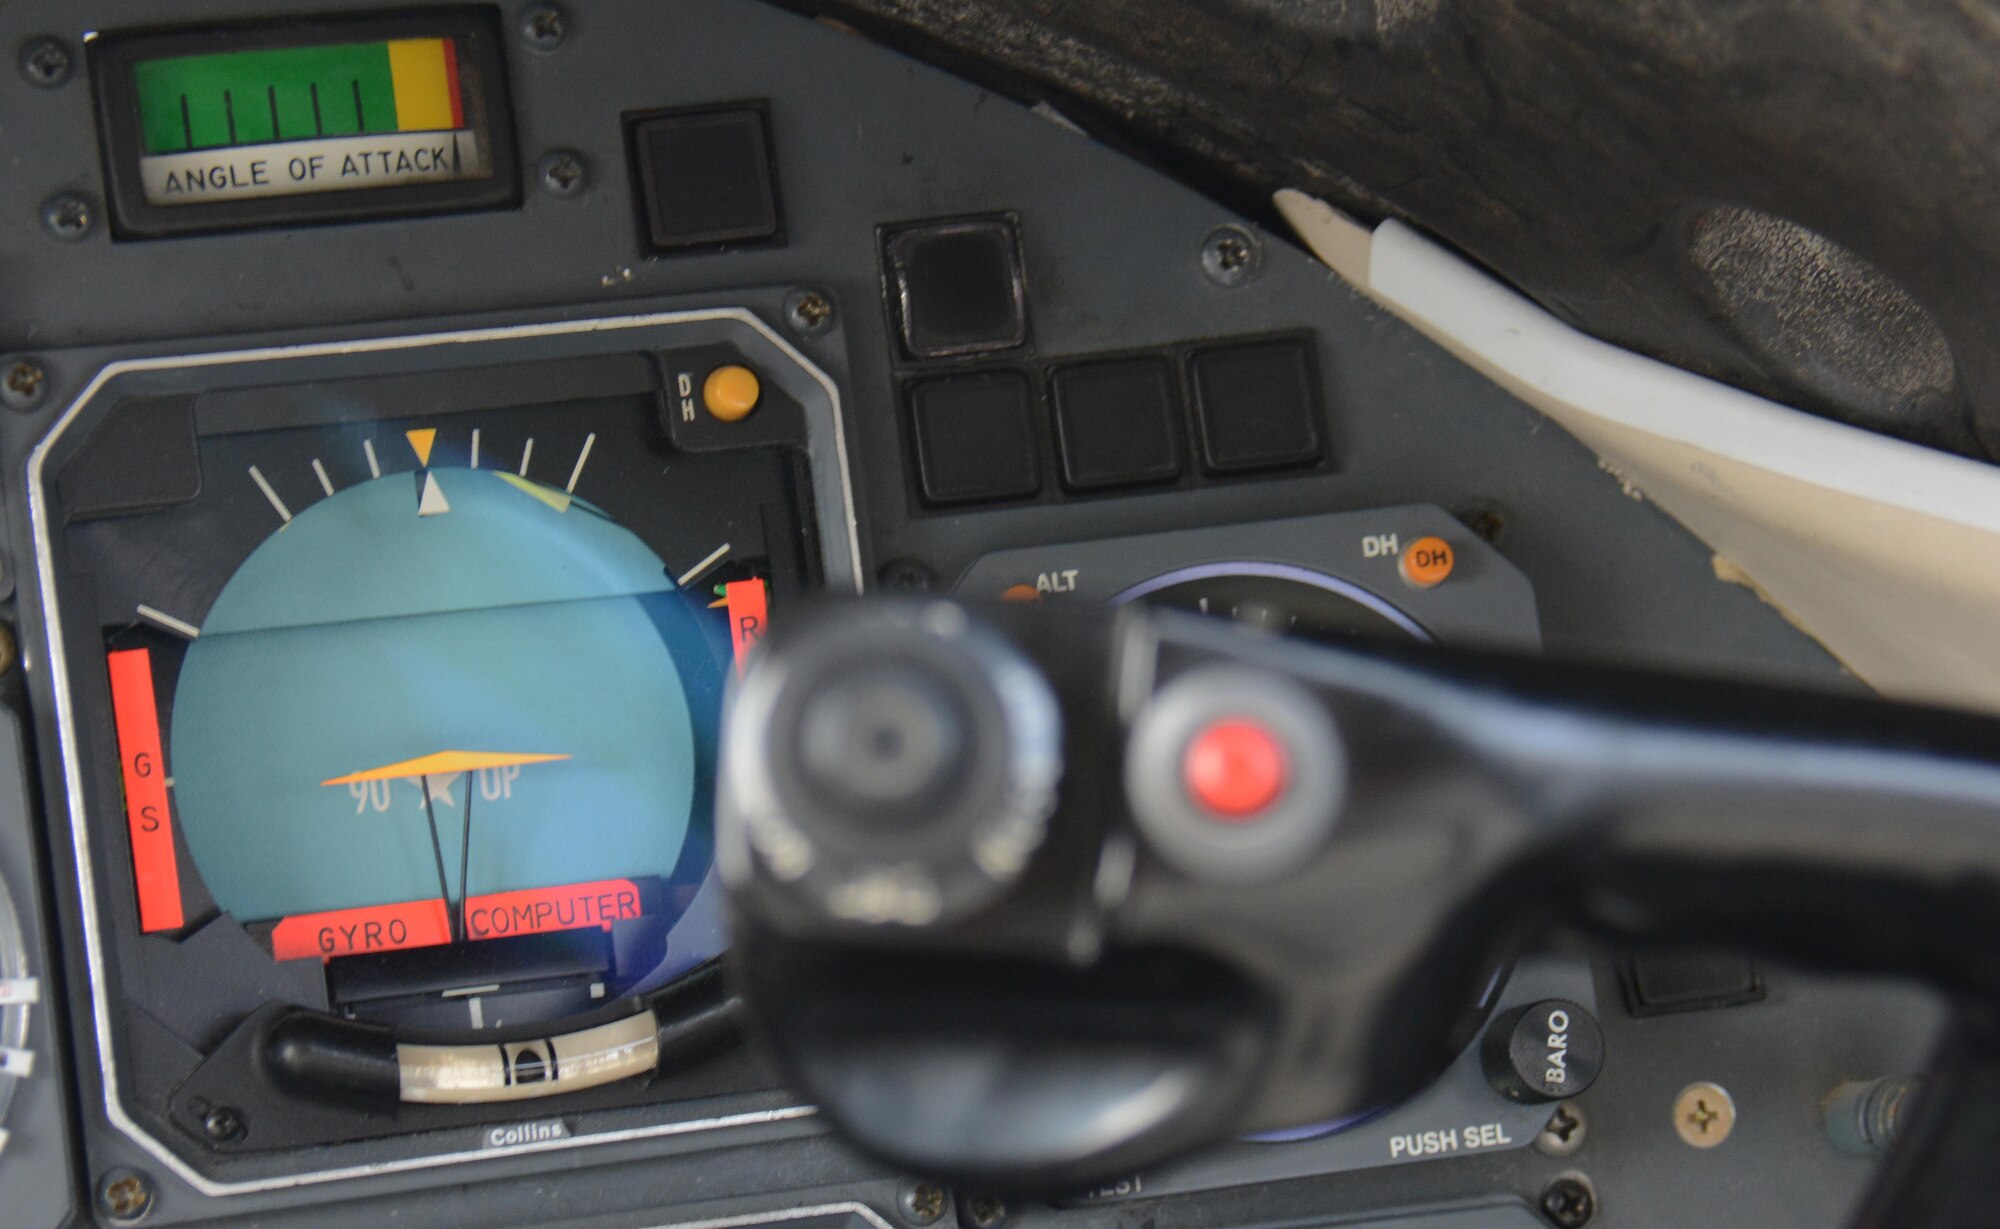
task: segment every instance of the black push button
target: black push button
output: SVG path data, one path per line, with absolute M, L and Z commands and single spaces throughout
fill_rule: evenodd
M 1288 341 L 1238 345 L 1198 353 L 1193 360 L 1194 388 L 1205 463 L 1212 471 L 1231 472 L 1311 464 L 1323 455 L 1311 356 L 1305 343 Z
M 1042 485 L 1029 381 L 1018 372 L 1000 371 L 931 379 L 912 385 L 910 404 L 917 449 L 922 493 L 927 501 L 940 504 L 995 501 L 1034 495 Z
M 905 349 L 912 358 L 933 358 L 1006 349 L 1024 344 L 1027 334 L 1024 284 L 1018 245 L 1013 225 L 1002 218 L 926 224 L 895 231 L 887 239 L 885 259 Z
M 1065 483 L 1073 489 L 1085 490 L 1160 481 L 1178 476 L 1182 467 L 1176 401 L 1171 370 L 1163 359 L 1137 359 L 1087 363 L 1060 369 L 1052 376 L 1051 387 Z
M 1533 1104 L 1571 1098 L 1585 1091 L 1601 1072 L 1604 1058 L 1604 1043 L 1600 1025 L 1588 1009 L 1570 1000 L 1550 999 L 1501 1013 L 1486 1027 L 1481 1044 L 1481 1065 L 1491 1085 L 1504 1096 L 1520 1103 Z
M 1723 949 L 1675 949 L 1641 953 L 1627 956 L 1620 966 L 1627 1007 L 1633 1016 L 1644 1017 L 1740 1005 L 1760 1001 L 1766 996 L 1762 978 L 1753 960 L 1741 952 Z
M 761 106 L 741 106 L 732 108 L 658 115 L 637 120 L 632 126 L 632 142 L 639 175 L 647 237 L 654 250 L 667 250 L 764 240 L 778 236 L 780 222 L 771 161 L 767 117 Z

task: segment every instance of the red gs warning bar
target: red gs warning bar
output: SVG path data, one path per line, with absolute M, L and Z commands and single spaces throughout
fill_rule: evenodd
M 273 950 L 277 959 L 325 958 L 439 945 L 452 941 L 446 902 L 432 899 L 289 916 L 279 921 L 270 934 Z M 562 886 L 471 896 L 465 908 L 467 938 L 479 940 L 597 927 L 608 929 L 615 921 L 641 917 L 647 912 L 646 895 L 640 883 L 629 879 L 614 879 Z
M 109 652 L 108 661 L 115 725 L 120 758 L 141 931 L 149 932 L 181 929 L 184 918 L 150 652 L 144 648 Z

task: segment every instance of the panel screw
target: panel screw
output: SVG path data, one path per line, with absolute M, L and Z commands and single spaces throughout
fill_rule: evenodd
M 1262 248 L 1258 239 L 1248 231 L 1236 225 L 1223 225 L 1211 231 L 1205 239 L 1200 254 L 1200 264 L 1205 275 L 1215 284 L 1225 287 L 1240 286 L 1252 280 L 1261 268 Z
M 1482 502 L 1459 510 L 1455 516 L 1472 532 L 1488 544 L 1496 542 L 1506 528 L 1506 517 L 1498 505 Z
M 0 380 L 0 401 L 17 410 L 31 409 L 38 404 L 47 391 L 47 375 L 42 367 L 31 359 L 19 359 L 8 366 Z
M 1542 1192 L 1539 1202 L 1541 1209 L 1552 1223 L 1564 1229 L 1579 1229 L 1593 1220 L 1596 1210 L 1594 1193 L 1580 1177 L 1565 1175 L 1552 1180 Z
M 209 1109 L 203 1119 L 203 1129 L 210 1139 L 219 1142 L 238 1142 L 247 1136 L 247 1127 L 238 1111 L 231 1106 L 219 1105 Z
M 932 591 L 936 583 L 936 576 L 927 566 L 913 559 L 895 559 L 882 566 L 878 574 L 881 587 L 893 591 L 920 593 Z
M 1003 1201 L 993 1195 L 975 1195 L 964 1200 L 961 1205 L 961 1220 L 967 1229 L 995 1229 L 1007 1219 L 1007 1208 Z
M 21 72 L 30 83 L 40 87 L 53 88 L 62 85 L 71 75 L 74 59 L 66 44 L 52 37 L 41 37 L 29 41 L 23 46 L 19 63 Z
M 153 1193 L 146 1176 L 130 1170 L 113 1170 L 104 1175 L 99 1184 L 97 1195 L 100 1209 L 109 1219 L 122 1224 L 134 1223 L 144 1218 L 153 1204 Z
M 95 214 L 90 202 L 80 195 L 65 193 L 50 197 L 43 205 L 42 217 L 45 227 L 54 238 L 67 242 L 74 242 L 87 236 L 94 226 Z
M 4 675 L 13 669 L 18 659 L 18 647 L 11 628 L 0 623 L 0 675 Z
M 1721 1086 L 1708 1082 L 1697 1082 L 1683 1089 L 1675 1099 L 1673 1111 L 1675 1128 L 1681 1139 L 1690 1146 L 1703 1149 L 1712 1148 L 1725 1141 L 1733 1129 L 1737 1114 L 1730 1094 Z
M 898 1207 L 904 1219 L 913 1226 L 930 1226 L 940 1220 L 949 1207 L 949 1197 L 944 1188 L 933 1183 L 912 1181 L 904 1183 L 898 1194 Z
M 1534 1147 L 1542 1154 L 1553 1157 L 1564 1157 L 1574 1154 L 1583 1144 L 1587 1131 L 1587 1124 L 1582 1111 L 1566 1102 L 1558 1104 L 1548 1122 L 1533 1140 Z
M 795 332 L 807 336 L 816 336 L 827 332 L 832 326 L 835 314 L 831 301 L 818 290 L 798 289 L 788 295 L 785 304 L 787 322 Z
M 587 180 L 585 165 L 580 154 L 567 150 L 557 150 L 545 155 L 538 164 L 537 175 L 544 190 L 559 198 L 575 198 L 583 189 Z
M 568 23 L 566 13 L 558 6 L 545 4 L 532 6 L 523 11 L 519 20 L 520 35 L 528 45 L 538 51 L 549 52 L 558 49 L 568 37 Z

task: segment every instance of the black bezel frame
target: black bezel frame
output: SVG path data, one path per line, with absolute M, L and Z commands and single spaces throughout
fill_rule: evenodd
M 154 31 L 122 32 L 90 40 L 89 61 L 112 230 L 117 240 L 150 239 L 261 228 L 316 225 L 438 213 L 518 207 L 521 196 L 519 166 L 498 11 L 489 8 L 456 7 L 404 13 Z M 443 183 L 401 185 L 171 206 L 147 203 L 140 176 L 141 136 L 131 68 L 139 61 L 182 55 L 296 46 L 326 41 L 371 41 L 402 37 L 458 38 L 477 73 L 478 100 L 493 168 L 491 177 Z

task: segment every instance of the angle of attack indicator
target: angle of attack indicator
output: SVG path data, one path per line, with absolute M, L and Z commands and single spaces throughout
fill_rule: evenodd
M 132 69 L 141 127 L 141 174 L 147 202 L 168 205 L 488 177 L 484 143 L 468 123 L 459 47 L 453 38 L 413 38 L 212 53 L 141 60 Z

